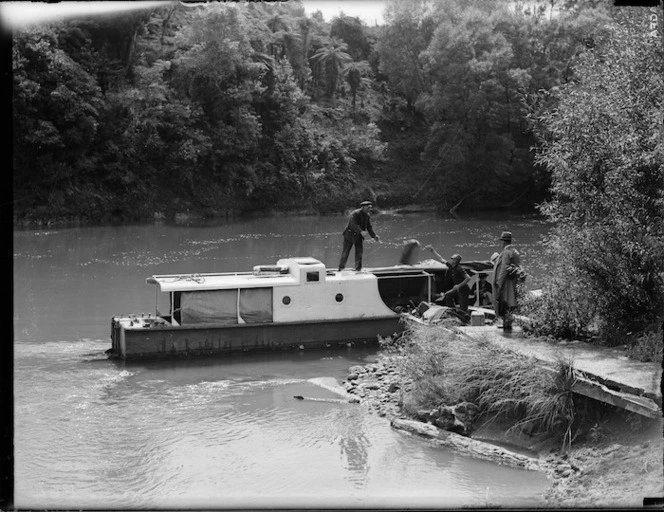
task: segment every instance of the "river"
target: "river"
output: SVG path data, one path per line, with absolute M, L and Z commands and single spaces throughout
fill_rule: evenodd
M 375 361 L 377 348 L 355 347 L 344 350 L 234 356 L 225 358 L 127 363 L 108 360 L 104 352 L 109 346 L 111 315 L 154 311 L 154 288 L 144 283 L 148 275 L 246 270 L 290 256 L 313 256 L 333 268 L 338 264 L 344 216 L 243 219 L 184 225 L 158 224 L 14 231 L 14 505 L 18 508 L 139 508 L 404 507 L 515 506 L 534 505 L 550 484 L 543 475 L 462 457 L 390 428 L 388 421 L 358 404 L 299 401 L 293 395 L 328 397 L 331 393 L 319 385 L 322 378 L 345 379 L 349 366 Z M 534 217 L 489 216 L 453 219 L 427 214 L 379 214 L 372 219 L 382 243 L 365 243 L 365 267 L 397 263 L 404 238 L 433 244 L 444 257 L 459 252 L 467 260 L 486 259 L 499 248 L 500 230 L 512 230 L 532 287 L 540 286 L 545 267 L 541 239 L 550 229 L 546 222 Z

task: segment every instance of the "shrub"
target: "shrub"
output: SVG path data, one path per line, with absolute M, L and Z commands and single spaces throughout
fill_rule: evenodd
M 656 362 L 661 364 L 663 360 L 663 345 L 662 341 L 663 333 L 661 329 L 657 332 L 649 332 L 639 335 L 627 348 L 627 353 L 628 357 L 644 362 Z
M 574 339 L 587 339 L 596 334 L 596 328 L 597 302 L 591 288 L 569 272 L 558 271 L 552 276 L 543 288 L 543 293 L 539 296 L 524 294 L 519 294 L 519 304 L 520 312 L 530 320 L 522 326 L 525 331 L 537 336 L 551 336 L 555 338 Z
M 661 46 L 641 30 L 634 32 L 628 26 L 612 25 L 612 36 L 599 43 L 593 50 L 580 55 L 575 67 L 579 79 L 566 83 L 554 93 L 557 103 L 540 117 L 539 145 L 536 161 L 551 173 L 551 200 L 542 205 L 542 211 L 556 225 L 547 246 L 555 259 L 565 263 L 558 267 L 559 282 L 554 284 L 545 315 L 556 320 L 555 304 L 567 309 L 564 299 L 595 305 L 597 332 L 607 344 L 623 343 L 628 333 L 642 331 L 650 324 L 661 319 L 664 306 L 664 168 L 662 164 L 662 138 L 651 135 L 660 131 L 664 89 Z M 572 319 L 563 318 L 561 322 L 572 326 Z

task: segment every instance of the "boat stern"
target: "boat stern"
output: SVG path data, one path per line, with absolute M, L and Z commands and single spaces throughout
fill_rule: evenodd
M 111 345 L 110 356 L 114 358 L 126 358 L 127 353 L 126 340 L 126 331 L 138 331 L 161 327 L 165 327 L 170 324 L 164 319 L 150 314 L 146 316 L 142 314 L 141 315 L 115 316 L 111 317 Z

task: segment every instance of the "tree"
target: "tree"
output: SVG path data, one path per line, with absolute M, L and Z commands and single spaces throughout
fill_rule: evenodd
M 245 21 L 237 6 L 216 4 L 199 12 L 198 16 L 191 25 L 182 28 L 178 36 L 178 43 L 181 49 L 179 56 L 173 63 L 174 68 L 171 86 L 193 102 L 201 107 L 209 124 L 210 136 L 214 143 L 208 156 L 208 164 L 213 173 L 230 187 L 252 159 L 257 155 L 261 129 L 258 117 L 252 103 L 265 89 L 260 80 L 266 70 L 264 65 L 252 59 L 255 53 L 246 35 Z
M 348 46 L 348 52 L 355 61 L 365 60 L 368 56 L 370 50 L 368 41 L 364 29 L 363 24 L 359 18 L 342 15 L 336 17 L 332 20 L 329 34 L 331 38 L 336 38 L 344 41 Z
M 573 275 L 581 292 L 591 298 L 600 333 L 607 341 L 625 343 L 628 333 L 641 331 L 654 322 L 661 322 L 664 299 L 664 150 L 661 137 L 664 89 L 664 61 L 660 44 L 642 32 L 615 25 L 609 37 L 582 56 L 576 68 L 577 80 L 562 86 L 556 94 L 558 105 L 540 117 L 542 146 L 536 159 L 551 172 L 553 197 L 541 209 L 556 225 L 548 247 L 560 262 L 558 277 L 563 280 Z M 549 301 L 558 302 L 558 296 L 553 292 Z M 592 326 L 584 325 L 587 333 Z
M 497 193 L 510 200 L 509 190 L 514 182 L 524 185 L 530 167 L 524 165 L 513 132 L 512 120 L 518 118 L 520 105 L 515 96 L 517 90 L 528 83 L 528 75 L 522 70 L 514 67 L 514 55 L 510 44 L 501 31 L 496 29 L 498 22 L 508 15 L 503 9 L 488 13 L 483 8 L 461 5 L 456 2 L 439 3 L 440 13 L 436 13 L 440 20 L 429 45 L 421 58 L 432 86 L 429 94 L 423 94 L 418 105 L 433 125 L 426 150 L 432 161 L 440 161 L 439 186 L 454 203 L 472 195 L 484 200 Z
M 45 200 L 65 205 L 78 190 L 83 181 L 82 173 L 94 171 L 95 167 L 94 157 L 89 151 L 94 141 L 99 124 L 100 109 L 102 105 L 101 92 L 94 77 L 61 49 L 55 30 L 48 28 L 28 29 L 15 35 L 13 49 L 13 135 L 15 192 L 19 199 L 24 194 L 51 197 Z M 89 46 L 89 39 L 81 34 L 81 44 Z
M 476 1 L 440 0 L 428 17 L 435 27 L 426 48 L 418 54 L 423 83 L 414 105 L 431 127 L 422 157 L 431 164 L 435 195 L 441 207 L 454 208 L 470 199 L 475 204 L 506 207 L 525 202 L 544 198 L 547 176 L 534 163 L 531 148 L 535 142 L 527 115 L 545 108 L 552 97 L 545 92 L 574 79 L 574 60 L 601 35 L 607 19 L 594 10 L 581 10 L 568 13 L 562 12 L 551 20 L 538 18 L 525 14 L 508 2 L 485 3 Z
M 381 32 L 376 46 L 380 59 L 379 69 L 387 78 L 388 84 L 393 91 L 405 98 L 409 108 L 413 108 L 416 101 L 427 88 L 427 79 L 422 67 L 421 54 L 429 45 L 434 27 L 426 0 L 420 0 L 409 2 L 392 0 L 388 2 L 385 14 L 386 26 Z
M 308 58 L 309 54 L 312 34 L 313 33 L 320 29 L 320 25 L 315 18 L 309 18 L 305 17 L 298 20 L 298 27 L 300 34 L 300 39 L 302 44 L 301 59 L 301 63 L 298 65 L 294 65 L 294 69 L 300 70 L 296 74 L 301 89 L 304 90 L 308 80 L 310 77 L 310 70 Z
M 325 80 L 325 97 L 332 99 L 337 90 L 339 78 L 341 70 L 346 63 L 352 61 L 352 57 L 347 53 L 348 45 L 344 42 L 336 38 L 332 38 L 327 41 L 327 44 L 318 50 L 311 59 L 314 63 L 318 71 L 318 76 L 324 76 Z
M 365 77 L 370 76 L 371 70 L 370 64 L 366 61 L 361 61 L 359 62 L 350 62 L 342 69 L 342 76 L 344 76 L 351 90 L 352 100 L 352 108 L 355 112 L 357 94 L 365 80 L 368 81 Z

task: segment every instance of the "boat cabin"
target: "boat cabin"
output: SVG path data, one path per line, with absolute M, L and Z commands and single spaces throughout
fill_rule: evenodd
M 328 270 L 319 260 L 309 257 L 280 259 L 276 265 L 255 266 L 252 272 L 174 275 L 156 275 L 147 279 L 148 284 L 155 284 L 157 289 L 157 315 L 173 325 L 212 324 L 230 325 L 240 324 L 343 319 L 396 315 L 399 307 L 414 306 L 430 298 L 432 275 L 421 269 L 397 268 L 392 267 L 359 272 Z M 169 295 L 168 311 L 160 312 L 159 293 Z

